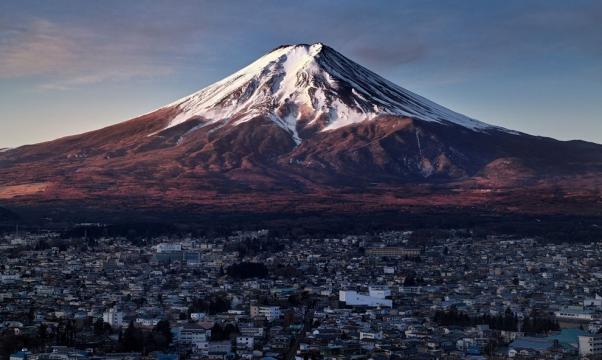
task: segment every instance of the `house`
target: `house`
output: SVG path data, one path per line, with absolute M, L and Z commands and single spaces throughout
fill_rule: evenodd
M 597 356 L 602 355 L 602 334 L 597 334 L 593 335 L 578 336 L 578 342 L 579 354 L 581 357 L 590 356 Z
M 9 359 L 10 360 L 28 360 L 28 356 L 29 358 L 31 356 L 31 352 L 29 352 L 27 348 L 23 348 L 22 350 L 12 354 L 10 354 Z
M 569 306 L 561 309 L 555 312 L 555 316 L 560 320 L 577 321 L 590 321 L 594 319 L 593 313 L 592 311 L 581 306 Z
M 250 315 L 255 318 L 263 316 L 268 321 L 273 321 L 281 317 L 281 311 L 279 306 L 265 306 L 251 305 L 250 310 Z
M 108 324 L 112 326 L 111 327 L 115 328 L 119 328 L 123 326 L 123 312 L 122 312 L 115 308 L 111 308 L 103 313 L 103 321 Z
M 381 307 L 392 307 L 392 300 L 374 296 L 360 294 L 355 291 L 345 291 L 341 290 L 339 293 L 339 301 L 343 302 L 347 305 L 356 306 Z
M 253 350 L 254 344 L 254 338 L 249 336 L 237 336 L 236 339 L 236 345 L 237 349 L 240 349 Z

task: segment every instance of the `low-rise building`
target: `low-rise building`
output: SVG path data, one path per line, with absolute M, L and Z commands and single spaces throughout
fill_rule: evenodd
M 579 336 L 579 355 L 583 357 L 588 356 L 593 356 L 602 355 L 602 334 L 594 334 L 596 335 Z

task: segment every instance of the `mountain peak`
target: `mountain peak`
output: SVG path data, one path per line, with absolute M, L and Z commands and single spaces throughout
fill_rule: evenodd
M 305 43 L 291 44 L 283 44 L 276 47 L 272 49 L 269 53 L 283 49 L 287 49 L 300 48 L 320 50 L 323 48 L 327 48 L 328 46 L 321 42 L 315 42 L 317 43 L 309 44 Z
M 477 131 L 489 130 L 495 127 L 454 112 L 396 85 L 344 56 L 321 42 L 310 44 L 281 45 L 235 73 L 189 96 L 167 106 L 177 109 L 167 128 L 178 125 L 190 119 L 201 120 L 203 125 L 221 123 L 240 124 L 258 117 L 268 118 L 289 132 L 297 144 L 301 141 L 299 127 L 310 127 L 322 131 L 332 130 L 345 126 L 375 119 L 383 115 L 395 115 L 442 123 L 452 123 Z

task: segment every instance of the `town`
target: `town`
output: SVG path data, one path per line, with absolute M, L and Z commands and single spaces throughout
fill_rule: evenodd
M 475 240 L 469 232 L 451 230 L 426 239 L 411 231 L 390 231 L 375 234 L 290 238 L 262 230 L 234 232 L 224 236 L 162 236 L 143 238 L 96 236 L 66 237 L 51 231 L 7 233 L 0 241 L 0 352 L 4 360 L 268 359 L 463 359 L 548 358 L 561 359 L 594 358 L 602 354 L 602 250 L 598 243 L 550 243 L 545 240 L 520 236 L 489 236 Z

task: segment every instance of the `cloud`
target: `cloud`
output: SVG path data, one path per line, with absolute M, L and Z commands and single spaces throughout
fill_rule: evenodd
M 169 75 L 173 73 L 173 69 L 167 66 L 163 67 L 159 66 L 134 66 L 128 67 L 121 67 L 121 69 L 109 69 L 101 71 L 97 71 L 92 74 L 69 77 L 65 79 L 52 81 L 39 84 L 37 88 L 41 90 L 68 90 L 77 87 L 105 82 L 109 81 L 114 82 L 125 81 L 137 78 L 146 78 L 164 76 Z
M 47 21 L 38 19 L 31 22 L 29 27 L 25 28 L 20 27 L 6 28 L 2 30 L 2 36 L 0 43 L 0 77 L 14 77 L 35 75 L 60 71 L 75 59 L 73 49 L 77 48 L 76 43 L 72 38 L 66 37 L 59 33 L 57 27 Z
M 90 28 L 57 24 L 44 19 L 35 18 L 28 23 L 26 27 L 16 26 L 2 28 L 0 39 L 0 78 L 34 77 L 40 82 L 37 87 L 41 89 L 63 90 L 75 87 L 108 81 L 119 81 L 137 78 L 165 76 L 173 72 L 171 65 L 154 56 L 153 49 L 145 37 L 135 33 L 126 33 L 121 36 L 108 32 L 98 32 Z
M 32 77 L 44 89 L 64 89 L 96 83 L 178 75 L 195 72 L 197 79 L 227 74 L 281 43 L 323 41 L 357 61 L 384 73 L 394 72 L 407 65 L 428 66 L 430 70 L 422 76 L 441 77 L 438 72 L 496 71 L 502 66 L 543 61 L 550 54 L 568 53 L 600 58 L 602 47 L 599 35 L 602 31 L 602 4 L 580 0 L 577 6 L 560 1 L 508 1 L 503 4 L 475 1 L 456 3 L 417 1 L 370 3 L 362 1 L 324 1 L 283 2 L 277 6 L 268 1 L 236 1 L 232 2 L 180 1 L 177 5 L 159 2 L 124 2 L 108 0 L 102 4 L 93 2 L 75 2 L 73 6 L 59 6 L 33 7 L 19 4 L 3 9 L 0 2 L 0 13 L 11 14 L 10 18 L 0 16 L 0 78 Z

